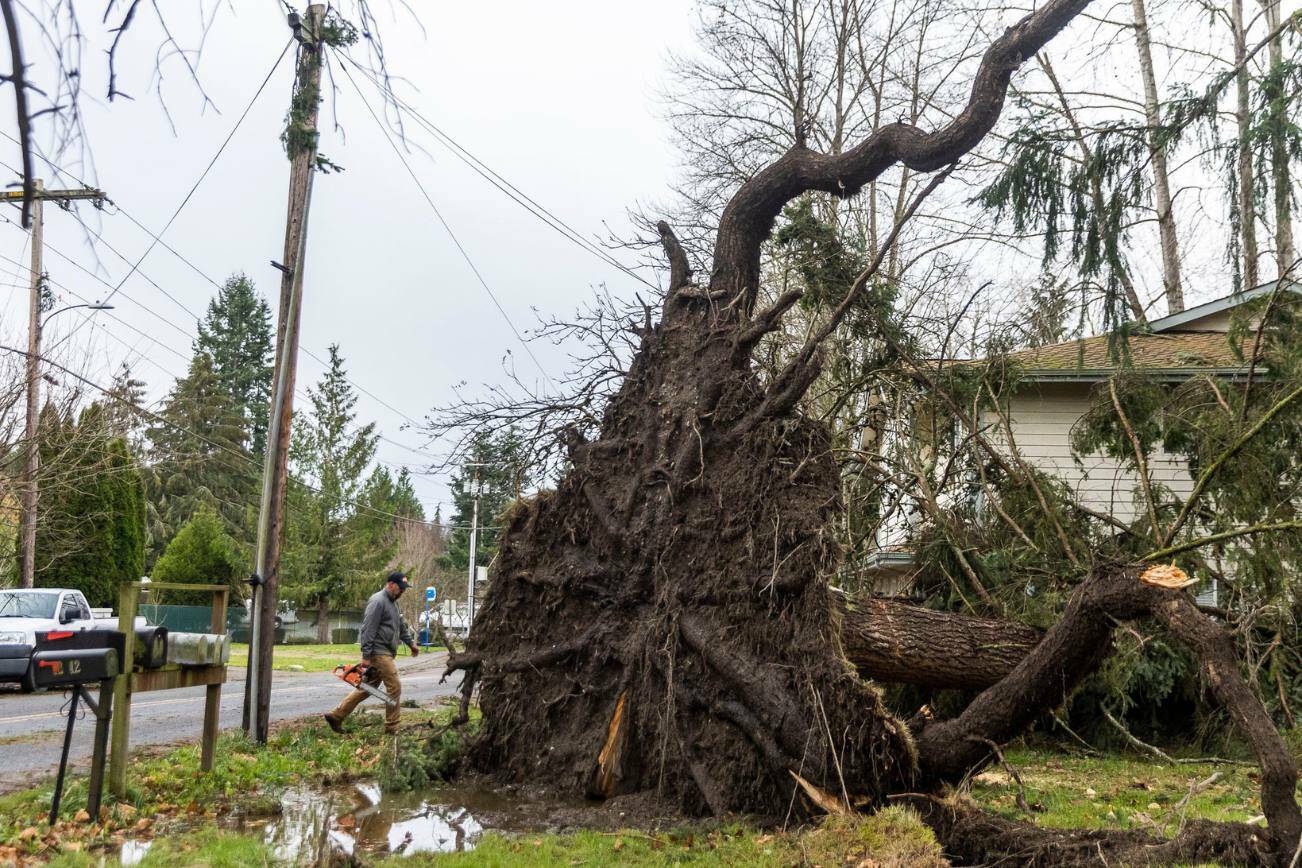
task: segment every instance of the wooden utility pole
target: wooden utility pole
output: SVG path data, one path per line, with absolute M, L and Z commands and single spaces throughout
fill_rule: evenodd
M 244 721 L 245 732 L 264 744 L 268 736 L 272 658 L 278 595 L 278 571 L 284 527 L 284 512 L 302 295 L 309 207 L 317 154 L 317 127 L 322 62 L 324 5 L 312 4 L 303 20 L 291 12 L 288 22 L 300 44 L 297 68 L 285 138 L 291 164 L 283 265 L 277 264 L 282 272 L 272 406 L 270 412 L 258 530 L 255 572 L 260 581 L 254 587 L 254 606 Z
M 20 587 L 33 588 L 35 567 L 35 550 L 39 488 L 39 450 L 38 437 L 39 415 L 40 352 L 42 319 L 45 309 L 45 292 L 46 278 L 43 272 L 43 200 L 51 199 L 67 202 L 78 199 L 91 199 L 101 204 L 105 197 L 103 191 L 87 188 L 72 190 L 46 190 L 41 179 L 33 181 L 30 199 L 31 213 L 31 249 L 28 346 L 26 360 L 26 415 L 24 435 L 25 450 L 21 484 L 20 535 Z M 3 192 L 0 197 L 3 201 L 24 202 L 29 198 L 22 190 Z

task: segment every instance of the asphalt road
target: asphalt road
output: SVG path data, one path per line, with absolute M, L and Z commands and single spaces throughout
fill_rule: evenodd
M 24 695 L 14 690 L 0 689 L 0 793 L 22 788 L 56 772 L 67 720 L 63 712 L 69 697 L 59 691 Z M 139 694 L 133 699 L 130 732 L 132 749 L 197 741 L 202 728 L 205 688 L 196 687 Z M 271 711 L 273 722 L 315 716 L 330 710 L 346 695 L 347 687 L 330 673 L 274 672 Z M 398 657 L 403 686 L 402 699 L 425 704 L 439 697 L 455 694 L 458 678 L 439 685 L 446 653 L 434 653 L 414 658 Z M 93 716 L 81 705 L 70 752 L 70 766 L 84 771 L 89 768 L 94 728 Z M 244 685 L 242 672 L 222 687 L 220 725 L 223 731 L 241 726 Z M 358 712 L 381 703 L 368 700 Z

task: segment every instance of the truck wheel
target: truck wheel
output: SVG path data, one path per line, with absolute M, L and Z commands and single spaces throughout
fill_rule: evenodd
M 36 689 L 35 678 L 35 668 L 34 664 L 30 664 L 20 681 L 20 691 L 25 694 L 33 693 Z

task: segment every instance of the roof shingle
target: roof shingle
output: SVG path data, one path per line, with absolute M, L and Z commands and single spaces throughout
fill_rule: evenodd
M 1127 340 L 1129 365 L 1138 368 L 1171 370 L 1182 369 L 1222 369 L 1246 367 L 1235 355 L 1225 332 L 1167 332 L 1169 333 L 1132 335 Z M 1118 367 L 1109 349 L 1108 336 L 1104 335 L 1011 353 L 1007 358 L 1029 371 L 1109 370 Z

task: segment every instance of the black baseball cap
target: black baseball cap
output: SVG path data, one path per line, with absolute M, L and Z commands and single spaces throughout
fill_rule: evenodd
M 405 574 L 400 571 L 395 570 L 388 575 L 387 582 L 391 582 L 397 584 L 400 588 L 404 590 L 410 587 L 409 583 Z

